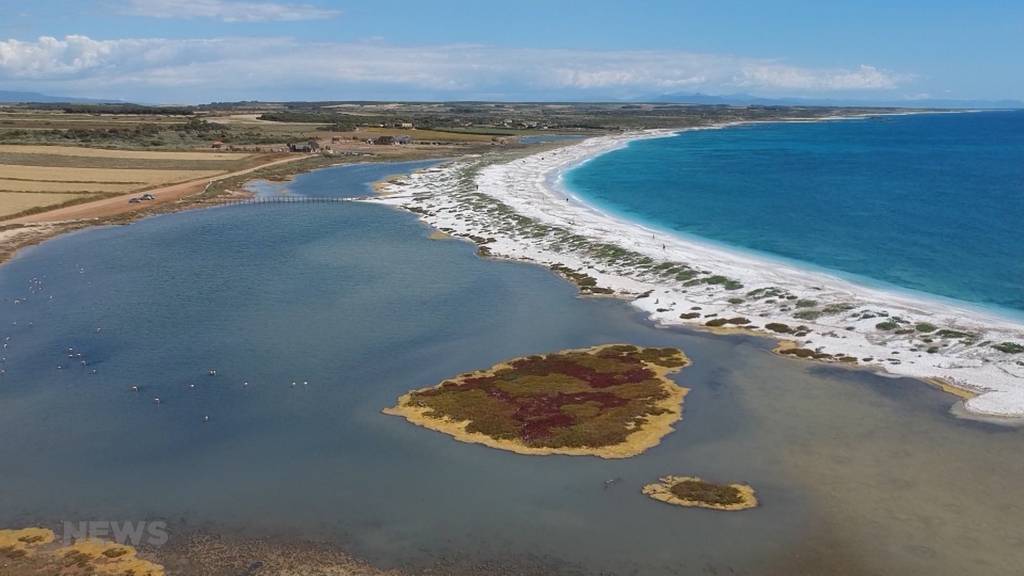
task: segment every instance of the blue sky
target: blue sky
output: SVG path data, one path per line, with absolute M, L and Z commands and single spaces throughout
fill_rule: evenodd
M 761 1 L 738 2 L 563 0 L 474 1 L 214 0 L 0 0 L 0 89 L 157 102 L 195 102 L 243 99 L 605 99 L 638 98 L 671 92 L 856 99 L 955 98 L 964 99 L 1024 99 L 1024 1 Z

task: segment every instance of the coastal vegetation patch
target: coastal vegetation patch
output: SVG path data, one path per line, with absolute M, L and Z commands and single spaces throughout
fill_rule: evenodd
M 69 545 L 61 545 L 53 531 L 45 528 L 27 528 L 14 530 L 0 530 L 0 573 L 12 576 L 25 576 L 43 574 L 111 576 L 164 576 L 165 572 L 163 566 L 139 557 L 134 547 L 99 539 L 80 539 Z
M 936 336 L 942 338 L 949 338 L 953 339 L 960 338 L 972 339 L 977 337 L 977 335 L 972 333 L 951 329 L 940 329 L 935 334 Z
M 683 351 L 673 348 L 647 348 L 626 344 L 611 344 L 519 358 L 500 363 L 486 370 L 464 374 L 433 387 L 413 391 L 402 396 L 395 407 L 384 409 L 385 413 L 404 417 L 412 423 L 451 435 L 459 440 L 525 454 L 595 455 L 605 458 L 622 458 L 636 455 L 658 444 L 661 438 L 673 430 L 672 425 L 681 418 L 682 400 L 688 391 L 667 377 L 690 364 Z
M 703 285 L 721 286 L 725 290 L 731 291 L 743 288 L 743 284 L 736 280 L 720 275 L 705 276 L 707 277 L 694 278 L 684 283 L 683 286 L 688 287 Z
M 777 287 L 762 287 L 747 292 L 748 297 L 755 300 L 770 299 L 796 299 L 796 297 L 791 295 L 789 292 L 784 289 Z
M 554 271 L 576 284 L 581 293 L 586 294 L 611 294 L 615 292 L 611 289 L 598 286 L 596 279 L 584 273 L 576 271 L 570 268 L 560 264 L 550 265 L 550 269 Z M 487 247 L 480 245 L 481 250 Z
M 727 511 L 737 511 L 756 507 L 758 503 L 753 487 L 745 484 L 715 484 L 693 476 L 665 476 L 659 482 L 644 486 L 643 493 L 653 499 L 670 504 L 687 507 L 696 507 Z
M 813 309 L 802 309 L 793 313 L 793 317 L 802 320 L 806 320 L 811 321 L 815 320 L 820 317 L 823 313 L 819 310 Z
M 765 328 L 770 331 L 777 333 L 784 334 L 794 334 L 800 330 L 783 323 L 772 322 L 765 324 Z
M 1003 342 L 996 344 L 992 345 L 992 347 L 1001 352 L 1008 354 L 1016 354 L 1024 352 L 1024 345 L 1014 342 Z
M 796 343 L 791 341 L 782 341 L 772 350 L 778 354 L 803 359 L 829 362 L 852 363 L 858 363 L 857 357 L 847 355 L 843 353 L 827 353 L 820 350 L 801 347 Z M 801 332 L 796 332 L 795 335 L 801 334 Z
M 715 318 L 706 322 L 705 321 L 705 326 L 712 327 L 722 327 L 728 325 L 742 326 L 750 324 L 750 320 L 743 317 L 735 317 L 731 318 Z

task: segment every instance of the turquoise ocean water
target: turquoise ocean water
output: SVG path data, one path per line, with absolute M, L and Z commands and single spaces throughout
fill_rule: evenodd
M 1024 111 L 894 116 L 829 122 L 743 125 L 720 130 L 691 131 L 667 138 L 631 142 L 628 147 L 597 157 L 566 174 L 564 182 L 580 198 L 608 212 L 661 229 L 704 238 L 736 248 L 755 251 L 834 271 L 870 284 L 883 284 L 975 303 L 1018 317 L 1024 310 L 1024 252 L 1020 239 L 1024 223 Z

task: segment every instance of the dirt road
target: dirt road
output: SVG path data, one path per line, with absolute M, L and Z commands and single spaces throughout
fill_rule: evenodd
M 159 205 L 175 202 L 183 198 L 202 192 L 210 183 L 246 174 L 270 166 L 296 161 L 310 157 L 309 155 L 293 155 L 288 157 L 275 160 L 241 170 L 210 177 L 170 185 L 144 191 L 139 191 L 74 205 L 4 221 L 1 224 L 36 224 L 101 218 L 133 212 Z M 140 196 L 144 193 L 152 194 L 157 199 L 133 204 L 128 201 L 132 198 Z

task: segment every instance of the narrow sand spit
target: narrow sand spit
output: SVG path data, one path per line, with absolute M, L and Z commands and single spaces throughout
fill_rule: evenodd
M 598 137 L 563 147 L 515 159 L 468 158 L 416 173 L 383 186 L 387 195 L 363 200 L 409 209 L 429 224 L 453 236 L 469 239 L 480 245 L 482 254 L 568 268 L 601 291 L 630 300 L 659 324 L 730 329 L 721 319 L 746 322 L 733 326 L 747 332 L 793 340 L 796 347 L 813 351 L 819 359 L 874 368 L 893 375 L 913 377 L 968 392 L 964 405 L 969 413 L 1006 418 L 1024 416 L 1024 353 L 1007 353 L 992 346 L 1003 342 L 1024 343 L 1024 326 L 967 304 L 869 288 L 834 276 L 661 232 L 611 216 L 583 202 L 562 187 L 561 176 L 567 170 L 637 139 L 667 137 L 679 131 L 659 130 Z M 797 307 L 797 301 L 814 301 L 813 308 Z

